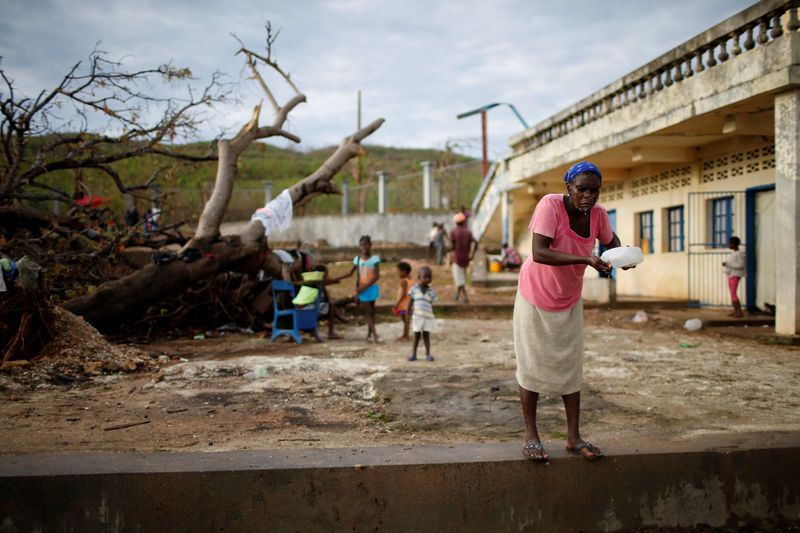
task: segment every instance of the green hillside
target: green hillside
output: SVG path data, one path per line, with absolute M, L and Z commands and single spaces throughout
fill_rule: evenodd
M 421 172 L 420 161 L 432 161 L 435 168 L 468 163 L 452 170 L 434 173 L 436 178 L 441 178 L 443 194 L 450 200 L 450 207 L 471 203 L 481 181 L 480 161 L 448 151 L 425 149 L 406 149 L 366 145 L 367 156 L 361 159 L 361 183 L 374 185 L 350 191 L 350 212 L 357 212 L 360 204 L 368 212 L 377 211 L 376 171 L 387 171 L 390 210 L 412 210 L 422 208 L 421 176 L 403 179 L 396 178 Z M 315 171 L 337 147 L 306 151 L 281 148 L 264 143 L 253 143 L 239 160 L 239 172 L 226 220 L 240 220 L 248 218 L 264 201 L 264 181 L 272 181 L 274 195 Z M 166 194 L 163 207 L 166 222 L 181 220 L 195 221 L 213 186 L 216 170 L 216 161 L 183 164 L 159 175 L 157 182 Z M 113 167 L 126 183 L 142 183 L 148 180 L 156 168 L 173 163 L 162 156 L 147 156 L 114 163 Z M 122 215 L 123 199 L 108 177 L 96 170 L 82 171 L 81 178 L 95 195 L 109 197 L 109 204 L 117 217 Z M 341 196 L 319 197 L 311 201 L 300 214 L 333 214 L 341 212 Z M 47 180 L 71 191 L 77 174 L 73 172 L 52 173 Z M 355 162 L 351 161 L 334 178 L 339 186 L 346 179 L 352 188 L 355 184 L 353 174 Z M 201 155 L 209 150 L 208 144 L 196 143 L 174 148 Z M 139 201 L 139 211 L 150 208 L 149 201 Z

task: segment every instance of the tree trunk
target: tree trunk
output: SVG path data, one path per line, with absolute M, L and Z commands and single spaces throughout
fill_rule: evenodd
M 83 317 L 100 330 L 112 329 L 122 322 L 138 317 L 148 307 L 185 290 L 198 281 L 228 271 L 240 271 L 247 272 L 262 268 L 275 277 L 280 277 L 280 262 L 275 254 L 268 253 L 265 260 L 262 254 L 269 251 L 263 227 L 258 220 L 251 221 L 240 235 L 218 239 L 219 228 L 233 185 L 237 156 L 223 157 L 221 140 L 220 147 L 220 170 L 214 192 L 204 210 L 202 234 L 195 237 L 191 242 L 203 244 L 204 257 L 189 263 L 178 260 L 162 265 L 150 265 L 122 279 L 106 282 L 91 294 L 71 299 L 63 304 L 64 308 Z M 289 190 L 295 208 L 302 206 L 316 196 L 323 194 L 340 193 L 331 179 L 352 157 L 363 152 L 360 142 L 382 125 L 384 119 L 379 119 L 342 141 L 337 149 L 317 171 L 292 186 Z M 216 220 L 216 226 L 208 221 Z
M 195 235 L 192 241 L 192 246 L 204 248 L 212 242 L 219 238 L 219 228 L 232 193 L 236 175 L 238 170 L 237 166 L 238 154 L 234 153 L 229 140 L 223 139 L 218 142 L 218 161 L 217 176 L 212 194 L 206 203 L 199 219 Z

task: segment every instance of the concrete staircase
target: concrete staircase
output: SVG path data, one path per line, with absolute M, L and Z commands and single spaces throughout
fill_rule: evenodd
M 500 204 L 502 193 L 509 185 L 510 181 L 508 171 L 498 171 L 498 164 L 496 162 L 491 165 L 471 206 L 470 229 L 476 239 L 479 243 Z

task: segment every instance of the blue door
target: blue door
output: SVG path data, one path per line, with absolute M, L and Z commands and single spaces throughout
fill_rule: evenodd
M 611 209 L 613 210 L 608 210 L 608 214 L 609 220 L 612 230 L 616 233 L 616 209 Z M 598 255 L 602 255 L 602 254 L 606 249 L 601 242 L 598 249 Z M 615 269 L 612 269 L 611 274 L 610 272 L 610 277 L 615 278 Z M 600 272 L 600 277 L 605 277 L 607 276 Z

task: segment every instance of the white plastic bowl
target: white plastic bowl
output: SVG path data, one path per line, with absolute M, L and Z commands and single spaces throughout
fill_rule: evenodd
M 637 265 L 643 261 L 643 254 L 641 248 L 637 247 L 616 247 L 605 251 L 601 256 L 602 260 L 610 263 L 615 268 Z

